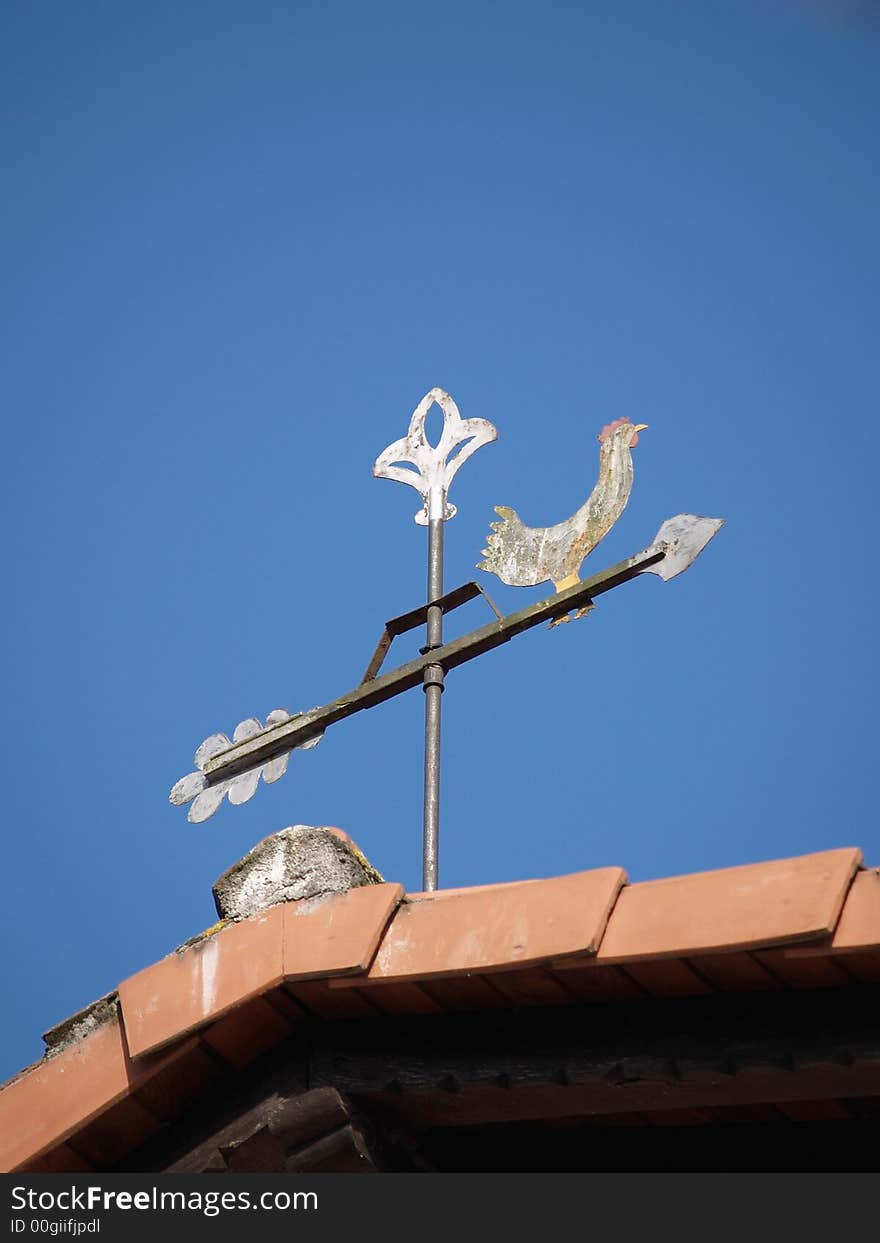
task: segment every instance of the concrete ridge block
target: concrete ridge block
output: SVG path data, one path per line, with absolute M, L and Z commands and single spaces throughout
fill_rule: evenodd
M 382 883 L 382 878 L 346 834 L 332 827 L 297 824 L 286 828 L 263 839 L 219 877 L 213 887 L 215 904 L 221 920 L 246 918 L 270 906 Z

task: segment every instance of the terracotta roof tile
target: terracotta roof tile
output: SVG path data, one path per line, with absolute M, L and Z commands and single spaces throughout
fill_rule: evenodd
M 634 884 L 622 891 L 597 956 L 601 962 L 628 962 L 655 957 L 692 957 L 702 953 L 737 950 L 826 936 L 834 929 L 848 889 L 862 858 L 859 849 L 845 848 L 800 857 Z
M 553 964 L 553 968 L 569 993 L 583 1001 L 627 1001 L 638 1000 L 648 995 L 645 989 L 640 985 L 623 969 L 609 964 L 585 963 L 581 960 L 570 965 L 564 962 Z
M 297 1024 L 282 1016 L 277 1009 L 261 996 L 234 1009 L 202 1032 L 202 1039 L 207 1046 L 216 1052 L 226 1061 L 237 1068 L 242 1068 L 290 1035 Z
M 186 1046 L 179 1046 L 168 1054 L 144 1059 L 135 1064 L 128 1055 L 120 1023 L 113 1019 L 58 1055 L 36 1064 L 5 1087 L 0 1096 L 0 1170 L 9 1170 L 49 1148 L 56 1146 L 121 1100 L 143 1087 L 170 1062 L 185 1052 Z
M 290 994 L 306 1008 L 309 1013 L 323 1019 L 332 1020 L 365 1017 L 374 1017 L 382 1011 L 364 996 L 364 992 L 356 988 L 342 989 L 331 989 L 329 980 L 308 980 L 290 984 L 286 987 Z
M 880 873 L 877 869 L 864 870 L 856 877 L 840 919 L 835 929 L 831 948 L 836 953 L 840 953 L 877 948 L 880 944 Z
M 779 980 L 789 987 L 808 989 L 842 987 L 852 982 L 851 978 L 845 970 L 829 955 L 818 957 L 792 958 L 781 949 L 756 951 L 755 957 L 763 965 Z
M 830 950 L 837 954 L 851 954 L 880 947 L 880 869 L 864 869 L 855 877 L 839 920 L 833 932 L 833 938 L 828 945 L 817 947 L 793 947 L 785 952 L 791 957 L 810 956 Z
M 493 985 L 511 1004 L 519 1007 L 526 1006 L 557 1005 L 570 1003 L 576 996 L 548 970 L 533 967 L 520 970 L 511 970 L 495 973 L 492 978 Z
M 479 887 L 472 890 L 441 891 L 404 903 L 394 916 L 365 979 L 371 981 L 424 979 L 463 972 L 479 973 L 546 960 L 550 957 L 596 951 L 610 912 L 627 876 L 621 868 L 605 868 L 556 878 Z
M 506 1008 L 509 1003 L 502 993 L 494 986 L 493 977 L 484 977 L 472 975 L 459 975 L 452 977 L 440 977 L 424 982 L 420 986 L 443 1010 L 449 1012 Z
M 282 906 L 275 906 L 239 923 L 231 924 L 195 943 L 173 953 L 120 984 L 119 993 L 129 1047 L 133 1057 L 159 1048 L 225 1014 L 233 1007 L 282 983 Z
M 139 1100 L 161 1122 L 172 1122 L 214 1087 L 223 1076 L 226 1069 L 222 1061 L 198 1038 L 188 1037 L 178 1044 L 157 1054 L 149 1054 L 133 1063 L 136 1067 L 153 1062 L 159 1064 L 156 1073 L 140 1081 L 134 1089 Z
M 130 1151 L 144 1142 L 158 1131 L 162 1124 L 133 1094 L 120 1100 L 82 1129 L 78 1129 L 75 1138 L 76 1151 L 93 1167 L 102 1168 L 112 1164 L 121 1152 Z
M 780 981 L 750 952 L 728 952 L 699 955 L 698 964 L 700 975 L 711 984 L 713 988 L 719 991 L 750 992 L 779 989 Z
M 713 991 L 712 986 L 693 967 L 683 960 L 674 958 L 661 958 L 652 960 L 627 963 L 626 973 L 649 997 L 679 997 L 703 995 Z
M 420 983 L 388 983 L 379 988 L 370 989 L 366 998 L 369 1005 L 373 1006 L 378 1013 L 392 1015 L 436 1015 L 444 1012 L 443 1006 L 432 997 Z
M 363 972 L 369 967 L 389 920 L 404 897 L 403 887 L 397 884 L 386 883 L 366 886 L 324 898 L 283 904 L 283 972 L 286 980 L 319 978 Z
M 600 1002 L 723 991 L 847 984 L 880 978 L 880 875 L 859 871 L 860 851 L 848 848 L 788 859 L 626 886 L 622 869 L 607 868 L 547 879 L 405 897 L 398 884 L 369 885 L 321 898 L 284 902 L 203 936 L 120 984 L 118 1013 L 113 995 L 53 1030 L 52 1038 L 70 1043 L 0 1088 L 0 1168 L 65 1169 L 106 1164 L 111 1150 L 136 1144 L 156 1126 L 175 1117 L 231 1067 L 242 1067 L 314 1017 L 331 1019 L 413 1014 L 428 1016 L 449 1010 L 552 1005 L 581 1000 Z
M 119 988 L 129 1046 L 134 1057 L 158 1048 L 223 1016 L 233 1008 L 280 985 L 285 979 L 318 978 L 363 971 L 371 959 L 390 915 L 403 897 L 402 886 L 382 883 L 317 898 L 275 905 L 239 922 L 233 923 L 175 952 L 122 983 Z
M 880 983 L 880 953 L 875 949 L 862 951 L 848 952 L 837 960 L 845 965 L 846 971 L 852 979 L 865 983 Z

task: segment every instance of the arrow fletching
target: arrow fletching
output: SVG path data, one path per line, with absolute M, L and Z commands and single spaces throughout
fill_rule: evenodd
M 260 777 L 269 785 L 284 776 L 288 766 L 290 751 L 233 776 L 210 783 L 203 770 L 208 761 L 238 743 L 258 736 L 291 719 L 293 714 L 281 707 L 269 713 L 263 726 L 257 718 L 247 718 L 236 726 L 232 739 L 222 733 L 212 734 L 201 743 L 193 758 L 198 770 L 181 778 L 170 791 L 169 800 L 173 805 L 180 806 L 192 802 L 187 818 L 192 823 L 202 823 L 215 813 L 226 795 L 231 804 L 240 805 L 250 800 L 256 792 Z M 311 749 L 321 740 L 322 734 L 311 737 L 304 745 L 291 749 Z

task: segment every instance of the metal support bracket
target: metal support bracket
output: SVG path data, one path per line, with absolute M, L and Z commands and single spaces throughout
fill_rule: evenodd
M 444 594 L 430 604 L 425 604 L 404 614 L 387 621 L 382 635 L 360 683 L 361 686 L 375 679 L 383 664 L 394 638 L 427 623 L 428 607 L 439 608 L 443 614 L 450 612 L 480 595 L 486 600 L 498 620 L 502 620 L 502 615 L 490 597 L 478 583 L 470 581 Z M 421 655 L 427 654 L 433 648 L 426 646 L 419 650 Z

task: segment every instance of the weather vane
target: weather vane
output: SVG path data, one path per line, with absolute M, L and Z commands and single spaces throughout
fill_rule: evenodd
M 384 449 L 372 467 L 375 476 L 409 484 L 420 493 L 423 503 L 414 520 L 428 529 L 427 603 L 388 622 L 359 687 L 324 706 L 296 714 L 281 708 L 271 711 L 263 723 L 252 717 L 238 723 L 231 738 L 221 732 L 208 736 L 195 752 L 196 770 L 175 783 L 169 798 L 174 805 L 192 804 L 187 819 L 198 824 L 213 815 L 226 795 L 232 804 L 245 803 L 255 794 L 260 777 L 269 784 L 285 775 L 291 751 L 316 746 L 328 726 L 421 684 L 425 692 L 424 830 L 423 883 L 426 891 L 438 888 L 441 702 L 445 673 L 549 619 L 551 627 L 591 611 L 595 597 L 647 572 L 666 581 L 687 570 L 725 520 L 683 513 L 664 522 L 647 549 L 582 582 L 578 574 L 583 561 L 609 531 L 627 504 L 633 481 L 632 451 L 646 426 L 621 417 L 600 431 L 599 478 L 587 502 L 568 519 L 551 527 L 530 528 L 509 507 L 495 507 L 501 521 L 494 522 L 479 567 L 515 587 L 553 582 L 555 595 L 504 617 L 478 583 L 470 582 L 443 594 L 443 524 L 457 513 L 447 497 L 454 474 L 477 449 L 497 438 L 496 428 L 484 418 L 462 419 L 451 395 L 434 387 L 414 410 L 407 435 Z M 455 640 L 443 643 L 442 616 L 481 594 L 494 612 L 495 620 Z M 380 676 L 382 664 L 394 638 L 424 623 L 427 641 L 418 658 Z M 427 441 L 426 418 L 435 402 L 444 414 L 443 430 L 436 448 Z

